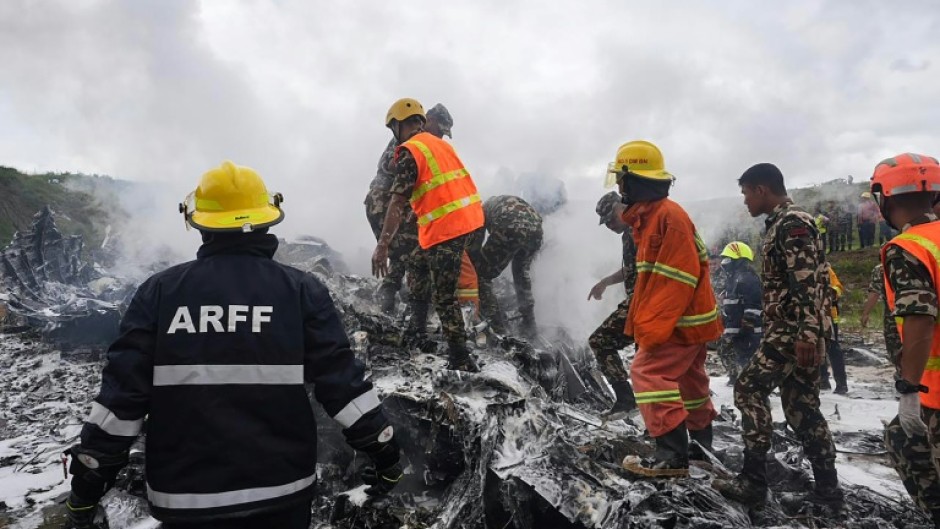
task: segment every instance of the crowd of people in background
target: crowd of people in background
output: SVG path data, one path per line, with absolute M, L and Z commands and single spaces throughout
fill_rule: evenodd
M 828 253 L 852 250 L 855 230 L 858 234 L 858 248 L 874 247 L 877 235 L 879 247 L 897 234 L 886 222 L 869 192 L 864 192 L 854 197 L 856 188 L 851 186 L 841 198 L 822 201 L 818 203 L 815 209 L 815 220 Z

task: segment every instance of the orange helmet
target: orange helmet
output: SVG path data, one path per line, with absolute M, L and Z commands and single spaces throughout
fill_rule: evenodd
M 903 153 L 881 161 L 876 165 L 871 181 L 871 192 L 879 203 L 886 197 L 909 193 L 926 192 L 940 192 L 940 164 L 937 159 L 929 156 L 911 153 Z

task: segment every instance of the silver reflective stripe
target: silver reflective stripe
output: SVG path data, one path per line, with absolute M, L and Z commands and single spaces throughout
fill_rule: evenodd
M 153 490 L 148 483 L 147 488 L 149 501 L 155 506 L 168 509 L 205 509 L 229 506 L 261 501 L 286 496 L 303 490 L 314 483 L 317 474 L 283 485 L 238 490 L 214 493 L 166 493 Z
M 91 410 L 85 421 L 99 426 L 102 430 L 111 435 L 133 437 L 138 435 L 142 429 L 143 419 L 131 420 L 124 420 L 120 419 L 110 410 L 97 402 L 92 402 Z
M 373 389 L 370 390 L 358 396 L 340 411 L 333 419 L 340 423 L 345 428 L 349 428 L 354 424 L 365 414 L 380 406 L 380 402 L 377 395 Z
M 915 184 L 911 184 L 907 185 L 897 186 L 889 190 L 892 195 L 897 194 L 908 193 L 913 192 L 917 192 L 921 189 Z
M 283 385 L 303 384 L 303 365 L 162 365 L 154 367 L 153 386 L 194 385 L 250 384 Z
M 735 305 L 741 303 L 741 300 L 737 299 L 724 299 L 723 301 L 723 305 Z
M 725 328 L 724 333 L 725 334 L 739 334 L 740 330 L 740 328 Z M 753 333 L 762 333 L 763 331 L 762 327 L 757 327 L 753 329 Z
M 762 311 L 759 309 L 747 309 L 743 312 L 746 314 L 761 315 Z

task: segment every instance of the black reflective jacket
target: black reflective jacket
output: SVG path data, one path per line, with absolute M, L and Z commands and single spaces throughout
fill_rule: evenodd
M 725 335 L 739 335 L 742 328 L 748 328 L 755 334 L 759 334 L 763 331 L 762 326 L 762 294 L 760 278 L 748 263 L 738 263 L 724 268 L 726 272 L 725 294 L 722 303 L 722 317 Z
M 215 236 L 200 248 L 197 259 L 155 274 L 140 286 L 123 319 L 120 338 L 109 348 L 100 391 L 82 431 L 82 446 L 110 454 L 128 449 L 147 417 L 146 464 L 148 495 L 154 516 L 163 520 L 195 520 L 234 516 L 279 508 L 312 497 L 316 468 L 316 425 L 303 383 L 315 383 L 315 395 L 330 416 L 342 423 L 349 438 L 361 437 L 381 429 L 386 422 L 371 383 L 363 380 L 363 365 L 355 359 L 328 291 L 315 277 L 271 260 L 278 243 L 273 235 L 258 233 Z

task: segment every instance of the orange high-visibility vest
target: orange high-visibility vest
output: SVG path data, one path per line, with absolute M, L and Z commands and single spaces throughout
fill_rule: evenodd
M 463 252 L 460 276 L 458 282 L 458 288 L 457 293 L 458 301 L 462 303 L 469 302 L 473 303 L 479 309 L 479 300 L 478 277 L 474 267 L 467 252 Z
M 885 266 L 885 276 L 886 296 L 889 309 L 894 312 L 896 296 L 890 283 L 887 279 L 888 270 L 885 261 L 886 249 L 891 245 L 899 246 L 919 260 L 929 271 L 935 290 L 940 284 L 940 221 L 937 221 L 913 226 L 887 243 L 882 249 L 882 262 Z M 922 405 L 933 409 L 940 409 L 940 325 L 934 326 L 930 355 L 920 383 L 929 388 L 929 393 L 920 393 L 920 398 Z M 904 339 L 903 324 L 903 317 L 895 318 L 900 336 L 903 344 Z
M 398 147 L 407 149 L 415 159 L 418 170 L 418 177 L 410 201 L 417 219 L 419 245 L 425 249 L 471 232 L 483 226 L 484 216 L 480 197 L 470 175 L 450 144 L 429 133 L 420 132 Z

